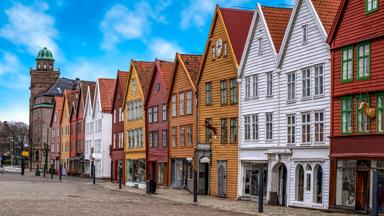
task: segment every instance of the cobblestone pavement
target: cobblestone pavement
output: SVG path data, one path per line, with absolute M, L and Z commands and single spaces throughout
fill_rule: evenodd
M 32 173 L 26 173 L 26 177 L 18 174 L 8 174 L 0 174 L 0 216 L 13 215 L 87 215 L 103 216 L 106 215 L 181 215 L 218 215 L 222 216 L 231 215 L 239 215 L 254 214 L 258 215 L 256 202 L 243 201 L 231 201 L 205 196 L 199 196 L 197 205 L 192 205 L 192 197 L 190 193 L 182 190 L 178 190 L 158 189 L 157 195 L 145 195 L 143 190 L 130 188 L 123 186 L 122 190 L 117 189 L 118 185 L 105 181 L 97 180 L 96 185 L 92 185 L 90 179 L 86 179 L 73 177 L 64 177 L 61 183 L 55 175 L 53 180 L 48 176 L 45 178 L 32 176 Z M 311 215 L 322 216 L 329 215 L 333 216 L 343 214 L 329 213 L 322 211 L 292 208 L 269 206 L 265 206 L 265 213 L 260 215 Z

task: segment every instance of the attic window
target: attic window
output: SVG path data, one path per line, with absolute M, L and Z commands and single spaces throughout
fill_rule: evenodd
M 378 10 L 378 0 L 366 0 L 366 14 L 368 14 L 374 12 Z
M 212 60 L 215 60 L 215 49 L 216 48 L 212 47 Z
M 262 55 L 262 38 L 259 38 L 258 41 L 258 54 L 259 56 Z
M 225 58 L 228 54 L 228 44 L 229 43 L 225 42 L 223 44 L 224 51 L 223 49 L 223 55 Z
M 302 28 L 302 37 L 303 35 L 302 40 L 302 44 L 305 45 L 308 43 L 308 27 L 307 25 L 303 25 Z
M 160 83 L 158 81 L 156 84 L 156 92 L 159 92 L 160 90 Z
M 136 81 L 134 78 L 132 81 L 132 95 L 135 95 L 136 93 Z

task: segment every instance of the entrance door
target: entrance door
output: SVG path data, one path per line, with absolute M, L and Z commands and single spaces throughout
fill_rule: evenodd
M 251 171 L 250 169 L 246 169 L 245 172 L 244 187 L 244 196 L 250 196 L 251 186 Z
M 355 209 L 358 210 L 368 211 L 369 197 L 369 171 L 359 171 L 357 172 L 356 181 L 356 200 Z
M 154 181 L 156 181 L 156 162 L 151 162 L 150 175 L 150 179 Z
M 284 164 L 282 164 L 279 168 L 279 180 L 278 195 L 278 199 L 279 205 L 284 206 L 286 206 L 286 197 L 287 175 L 287 170 Z
M 225 162 L 218 162 L 218 192 L 218 196 L 224 198 L 226 195 L 226 175 Z

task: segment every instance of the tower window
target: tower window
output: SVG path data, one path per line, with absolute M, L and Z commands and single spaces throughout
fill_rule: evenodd
M 38 65 L 38 69 L 41 69 L 41 65 L 39 63 Z
M 53 65 L 51 63 L 50 65 L 50 70 L 54 69 L 53 68 Z
M 43 66 L 44 69 L 47 69 L 47 65 L 45 63 Z

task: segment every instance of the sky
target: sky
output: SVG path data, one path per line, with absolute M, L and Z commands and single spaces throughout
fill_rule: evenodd
M 94 81 L 99 77 L 115 78 L 117 70 L 128 70 L 131 59 L 152 61 L 156 58 L 173 60 L 176 52 L 182 53 L 199 54 L 203 53 L 216 3 L 222 7 L 230 7 L 243 9 L 254 10 L 258 1 L 262 5 L 284 7 L 293 7 L 294 0 L 161 0 L 80 0 L 59 0 L 51 1 L 29 0 L 0 0 L 0 121 L 18 121 L 29 122 L 29 88 L 30 84 L 29 69 L 35 66 L 35 59 L 39 50 L 45 47 L 52 51 L 55 59 L 55 67 L 60 69 L 61 77 Z

